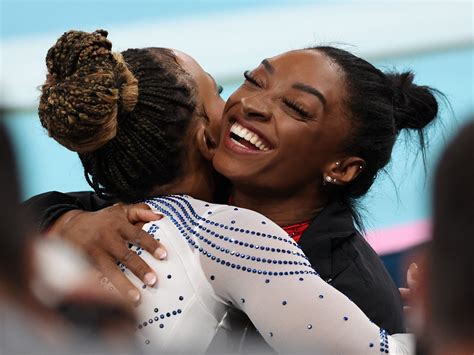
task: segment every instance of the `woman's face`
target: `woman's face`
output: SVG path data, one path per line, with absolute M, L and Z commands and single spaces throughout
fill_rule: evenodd
M 349 134 L 350 127 L 343 110 L 343 101 L 345 94 L 344 76 L 338 65 L 316 50 L 299 50 L 289 52 L 263 61 L 256 69 L 245 73 L 246 80 L 230 97 L 225 106 L 220 141 L 213 163 L 216 170 L 230 179 L 235 186 L 249 186 L 269 191 L 290 191 L 301 188 L 309 184 L 322 183 L 323 173 L 328 166 L 344 156 L 343 149 Z
M 185 53 L 173 49 L 173 51 L 179 64 L 193 79 L 197 86 L 198 100 L 198 111 L 202 117 L 203 116 L 209 120 L 208 125 L 210 135 L 215 142 L 219 142 L 219 138 L 221 129 L 222 116 L 225 102 L 220 95 L 222 91 L 222 86 L 217 85 L 213 77 L 208 73 L 197 63 L 195 59 Z

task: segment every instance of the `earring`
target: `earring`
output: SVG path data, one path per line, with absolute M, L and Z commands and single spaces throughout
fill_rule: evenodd
M 326 176 L 323 180 L 323 185 L 325 186 L 329 183 L 336 183 L 337 180 L 336 179 L 329 176 Z
M 338 167 L 340 166 L 340 162 L 339 161 L 334 164 Z

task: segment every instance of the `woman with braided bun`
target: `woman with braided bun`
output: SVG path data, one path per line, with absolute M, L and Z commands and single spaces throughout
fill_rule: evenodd
M 43 86 L 39 109 L 40 120 L 51 136 L 68 149 L 78 152 L 86 173 L 86 179 L 98 193 L 109 194 L 129 202 L 146 197 L 152 186 L 165 184 L 175 179 L 179 172 L 181 151 L 177 139 L 189 124 L 189 116 L 196 108 L 192 99 L 193 89 L 185 73 L 179 66 L 172 51 L 151 48 L 146 50 L 130 49 L 122 54 L 111 52 L 111 43 L 106 39 L 107 32 L 99 30 L 91 34 L 77 31 L 67 32 L 48 52 L 46 60 L 49 74 Z M 135 75 L 129 70 L 128 65 L 139 68 Z M 140 98 L 138 94 L 138 79 L 142 79 L 140 86 Z M 154 65 L 155 56 L 159 58 L 159 64 Z M 133 139 L 139 139 L 140 144 L 135 143 Z
M 31 201 L 29 205 L 58 206 L 39 217 L 45 222 L 61 215 L 51 228 L 70 236 L 92 255 L 100 267 L 120 259 L 124 273 L 136 286 L 144 288 L 139 311 L 144 321 L 138 327 L 146 344 L 153 348 L 198 352 L 207 350 L 219 323 L 230 309 L 239 309 L 248 315 L 266 341 L 275 349 L 282 352 L 361 353 L 402 353 L 407 351 L 406 338 L 392 337 L 369 321 L 355 305 L 328 284 L 340 280 L 338 288 L 351 298 L 370 292 L 364 304 L 377 303 L 379 308 L 377 323 L 400 317 L 398 293 L 379 259 L 353 226 L 351 201 L 365 194 L 372 184 L 377 172 L 388 163 L 392 147 L 401 129 L 409 128 L 421 131 L 437 115 L 437 103 L 429 88 L 415 85 L 411 74 L 385 74 L 351 53 L 330 47 L 319 47 L 289 52 L 266 60 L 254 71 L 245 73 L 246 82 L 228 99 L 219 138 L 219 127 L 222 104 L 213 81 L 191 57 L 177 51 L 154 48 L 126 51 L 122 53 L 125 64 L 112 53 L 104 32 L 89 34 L 74 31 L 65 34 L 48 53 L 48 79 L 44 87 L 39 113 L 43 124 L 60 143 L 79 152 L 88 181 L 100 196 L 126 202 L 144 199 L 153 211 L 164 214 L 163 220 L 145 225 L 143 229 L 166 244 L 169 261 L 160 264 L 148 253 L 143 253 L 144 260 L 162 275 L 159 288 L 151 287 L 157 281 L 150 268 L 137 268 L 138 256 L 145 250 L 152 252 L 157 245 L 133 228 L 123 234 L 135 234 L 136 254 L 122 250 L 125 244 L 107 236 L 109 244 L 83 235 L 98 226 L 111 225 L 113 218 L 102 224 L 98 221 L 112 211 L 89 213 L 72 210 L 77 204 L 76 196 L 60 205 L 43 196 Z M 214 157 L 214 167 L 233 183 L 231 201 L 236 207 L 207 203 L 216 199 L 214 173 L 209 165 Z M 137 79 L 138 93 L 132 109 L 124 103 L 131 80 L 122 80 L 124 67 Z M 100 137 L 108 136 L 92 148 L 87 141 L 96 122 Z M 311 263 L 287 233 L 290 228 L 300 242 Z M 120 287 L 125 285 L 122 278 L 110 273 L 111 281 Z M 113 117 L 117 124 L 104 124 L 104 117 Z M 56 121 L 66 128 L 56 134 Z M 78 97 L 73 106 L 67 92 Z M 134 278 L 129 269 L 135 272 L 144 283 Z M 80 114 L 85 114 L 83 131 Z M 255 209 L 263 215 L 239 207 Z M 55 62 L 70 63 L 64 67 Z

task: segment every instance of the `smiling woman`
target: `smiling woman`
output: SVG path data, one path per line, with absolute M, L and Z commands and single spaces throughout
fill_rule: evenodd
M 224 111 L 221 140 L 213 161 L 215 169 L 230 179 L 233 185 L 232 204 L 260 212 L 281 226 L 297 240 L 313 265 L 323 278 L 348 296 L 377 324 L 382 325 L 392 333 L 403 331 L 404 327 L 399 293 L 387 271 L 354 224 L 361 223 L 354 205 L 357 199 L 365 195 L 372 185 L 379 171 L 389 162 L 393 146 L 400 131 L 404 129 L 411 129 L 419 133 L 422 151 L 424 149 L 423 130 L 437 115 L 438 105 L 434 96 L 435 90 L 413 84 L 413 73 L 384 73 L 365 61 L 343 50 L 331 47 L 318 47 L 309 49 L 288 52 L 265 60 L 255 70 L 244 73 L 246 81 L 228 98 Z
M 408 72 L 400 74 L 385 74 L 363 60 L 345 51 L 330 47 L 317 47 L 307 50 L 293 51 L 265 60 L 254 70 L 245 72 L 245 83 L 230 96 L 225 108 L 221 144 L 214 159 L 214 167 L 234 183 L 234 203 L 250 206 L 261 206 L 264 196 L 282 197 L 281 210 L 292 211 L 281 216 L 272 216 L 281 226 L 313 219 L 328 201 L 337 200 L 351 206 L 351 201 L 365 194 L 372 184 L 378 171 L 388 163 L 394 143 L 401 129 L 406 128 L 415 130 L 420 134 L 421 148 L 424 149 L 422 128 L 431 122 L 437 114 L 438 106 L 430 88 L 413 84 L 413 74 Z M 252 202 L 245 201 L 250 195 Z M 263 214 L 269 213 L 261 208 Z

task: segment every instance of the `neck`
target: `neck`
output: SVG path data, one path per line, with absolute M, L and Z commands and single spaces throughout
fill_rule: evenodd
M 261 193 L 259 194 L 254 191 L 236 188 L 233 193 L 233 203 L 237 206 L 253 210 L 262 214 L 276 223 L 280 226 L 286 226 L 305 221 L 314 219 L 318 213 L 322 210 L 327 202 L 327 198 L 321 196 L 318 187 L 311 187 L 297 191 L 293 191 L 289 194 L 279 195 L 276 193 Z
M 211 163 L 200 156 L 194 156 L 194 158 L 189 158 L 181 177 L 172 183 L 164 186 L 159 186 L 154 189 L 152 193 L 156 195 L 186 194 L 194 198 L 209 202 L 213 202 L 215 197 L 215 178 L 213 169 Z

